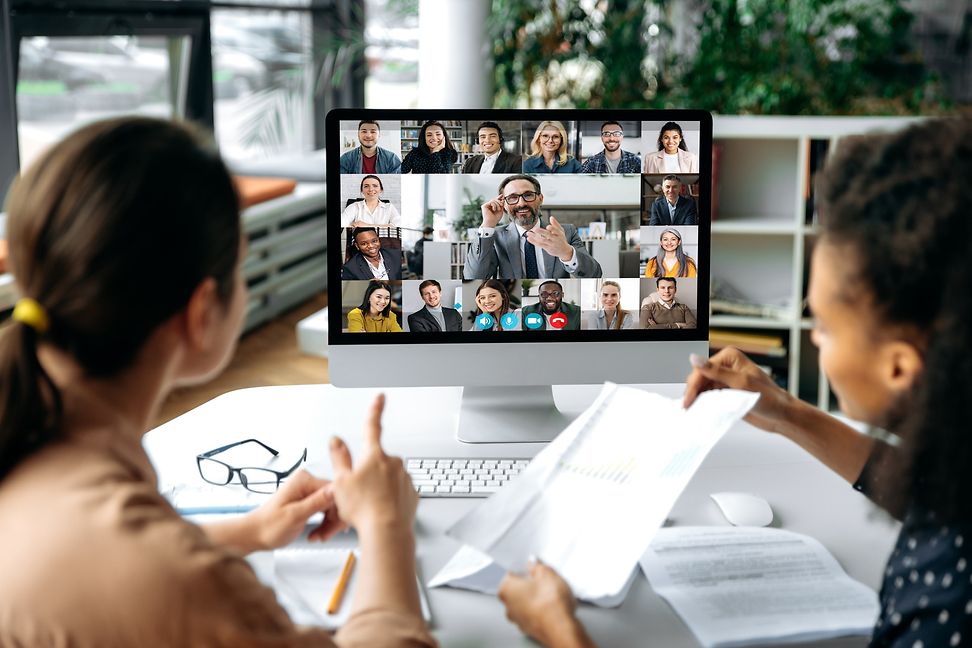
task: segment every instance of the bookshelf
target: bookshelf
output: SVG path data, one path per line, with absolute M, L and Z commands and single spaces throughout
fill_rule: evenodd
M 836 406 L 825 377 L 819 370 L 816 351 L 810 340 L 811 321 L 803 306 L 806 295 L 809 259 L 818 235 L 812 207 L 812 175 L 845 136 L 871 132 L 896 130 L 919 120 L 915 118 L 714 116 L 713 130 L 715 153 L 711 262 L 714 287 L 727 282 L 737 294 L 738 302 L 720 303 L 714 295 L 711 317 L 711 346 L 714 352 L 719 341 L 751 335 L 752 350 L 765 350 L 752 356 L 793 394 L 826 410 Z M 758 306 L 747 313 L 746 303 Z
M 440 279 L 447 278 L 458 280 L 464 279 L 462 273 L 468 248 L 470 243 L 466 241 L 427 241 L 423 247 L 423 277 Z

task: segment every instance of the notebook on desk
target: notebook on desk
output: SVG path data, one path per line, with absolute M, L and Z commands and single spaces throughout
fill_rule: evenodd
M 343 625 L 349 618 L 360 564 L 355 565 L 337 611 L 330 615 L 327 610 L 329 601 L 338 582 L 348 554 L 348 548 L 293 547 L 274 551 L 273 583 L 279 602 L 296 624 L 318 626 L 333 630 Z M 430 609 L 421 582 L 417 582 L 423 618 L 427 622 L 431 621 Z

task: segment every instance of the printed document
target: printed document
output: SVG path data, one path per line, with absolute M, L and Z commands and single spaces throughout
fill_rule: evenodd
M 578 598 L 593 600 L 615 597 L 622 591 L 657 530 L 708 452 L 729 428 L 754 405 L 759 395 L 735 390 L 719 390 L 702 393 L 690 409 L 684 410 L 681 400 L 607 383 L 593 405 L 572 423 L 513 480 L 450 528 L 447 534 L 485 554 L 505 570 L 524 572 L 532 555 L 556 569 L 565 578 Z
M 704 647 L 807 641 L 847 635 L 867 635 L 872 632 L 879 610 L 878 598 L 873 590 L 847 576 L 832 555 L 816 539 L 785 530 L 753 527 L 675 527 L 659 530 L 640 565 L 655 591 L 669 602 Z
M 463 546 L 435 576 L 429 581 L 428 586 L 432 588 L 443 586 L 474 591 L 494 595 L 498 593 L 500 584 L 507 571 L 494 563 L 490 557 L 469 546 Z M 597 606 L 611 608 L 621 606 L 638 573 L 636 568 L 631 574 L 628 582 L 617 595 L 586 601 Z

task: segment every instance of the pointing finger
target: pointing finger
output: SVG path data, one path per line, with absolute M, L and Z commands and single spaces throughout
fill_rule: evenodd
M 381 452 L 381 418 L 385 403 L 385 394 L 379 394 L 375 399 L 369 411 L 365 426 L 365 446 L 366 450 L 372 452 L 376 451 Z

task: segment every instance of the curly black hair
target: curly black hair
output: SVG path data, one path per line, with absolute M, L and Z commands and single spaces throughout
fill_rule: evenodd
M 916 506 L 951 520 L 968 520 L 972 493 L 972 437 L 968 430 L 972 416 L 972 263 L 972 121 L 965 119 L 926 121 L 893 134 L 862 136 L 841 140 L 838 152 L 817 178 L 817 204 L 823 227 L 823 241 L 846 248 L 854 264 L 846 273 L 845 292 L 848 299 L 862 294 L 870 297 L 878 322 L 916 332 L 912 341 L 924 353 L 924 368 L 918 381 L 889 414 L 888 428 L 902 438 L 907 474 L 887 474 L 880 481 L 891 490 L 887 495 L 906 506 Z

